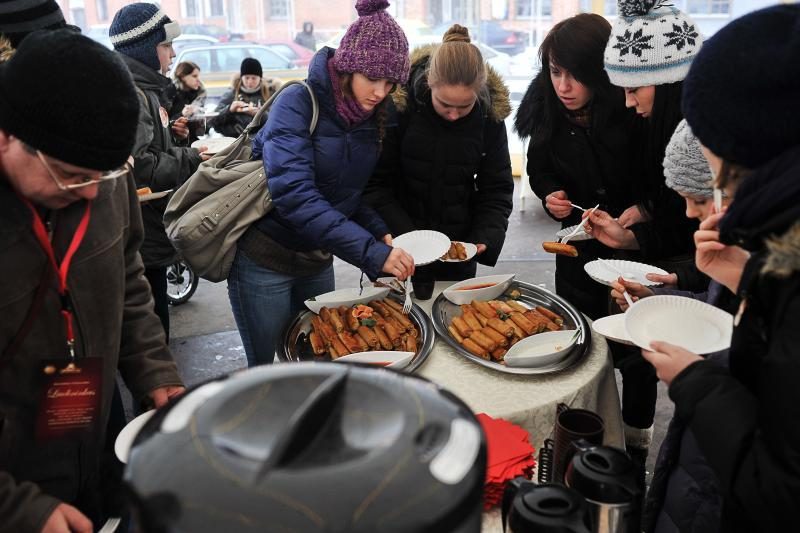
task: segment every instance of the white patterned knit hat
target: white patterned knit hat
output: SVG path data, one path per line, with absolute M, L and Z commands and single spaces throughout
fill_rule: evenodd
M 688 73 L 690 65 L 702 45 L 702 37 L 690 17 L 676 8 L 662 5 L 663 0 L 618 0 L 618 18 L 614 23 L 604 56 L 604 65 L 612 84 L 622 87 L 638 87 L 665 84 L 682 81 Z

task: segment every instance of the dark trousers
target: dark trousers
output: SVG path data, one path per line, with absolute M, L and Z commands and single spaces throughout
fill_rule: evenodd
M 160 319 L 164 329 L 167 341 L 169 343 L 169 305 L 167 295 L 167 290 L 166 267 L 158 267 L 154 268 L 145 268 L 145 276 L 151 287 L 154 303 L 154 310 Z
M 642 357 L 640 348 L 609 341 L 609 345 L 614 362 L 615 368 L 619 369 L 623 379 L 622 394 L 622 415 L 624 423 L 633 427 L 643 429 L 648 428 L 653 424 L 657 397 L 657 385 L 658 379 L 654 367 Z

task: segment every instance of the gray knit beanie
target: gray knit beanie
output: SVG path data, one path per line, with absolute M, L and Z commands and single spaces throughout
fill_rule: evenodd
M 682 120 L 678 125 L 666 148 L 663 164 L 666 185 L 677 192 L 696 197 L 709 198 L 713 197 L 713 175 L 707 161 L 702 153 L 699 140 L 694 136 L 686 120 Z
M 612 84 L 621 87 L 637 87 L 666 84 L 682 81 L 688 73 L 691 62 L 697 54 L 703 41 L 695 23 L 688 15 L 660 0 L 618 0 L 619 15 L 612 26 L 612 30 L 604 55 L 604 65 Z

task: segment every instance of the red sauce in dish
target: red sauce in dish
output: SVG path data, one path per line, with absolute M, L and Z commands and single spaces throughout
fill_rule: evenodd
M 498 283 L 485 283 L 483 284 L 473 285 L 464 287 L 460 287 L 453 290 L 473 290 L 486 288 L 491 287 L 496 285 Z

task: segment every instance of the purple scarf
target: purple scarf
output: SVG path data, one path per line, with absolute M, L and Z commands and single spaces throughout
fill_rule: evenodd
M 373 111 L 365 111 L 355 99 L 351 97 L 345 96 L 339 82 L 339 74 L 333 65 L 333 57 L 327 60 L 327 66 L 335 100 L 335 105 L 337 112 L 349 127 L 351 127 L 365 121 L 372 115 Z

